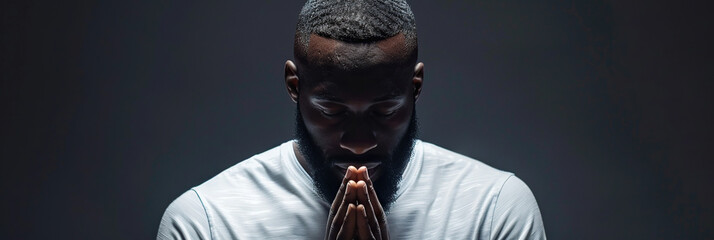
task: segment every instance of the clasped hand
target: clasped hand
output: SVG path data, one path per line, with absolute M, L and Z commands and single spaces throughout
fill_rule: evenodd
M 384 211 L 378 199 L 370 178 L 366 167 L 363 166 L 358 169 L 351 165 L 347 171 L 337 194 L 331 206 L 328 218 L 326 239 L 330 240 L 335 239 L 389 239 L 386 217 Z

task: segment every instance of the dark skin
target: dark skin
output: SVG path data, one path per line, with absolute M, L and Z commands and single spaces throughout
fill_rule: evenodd
M 325 159 L 348 159 L 333 165 L 335 180 L 342 182 L 329 212 L 326 239 L 388 239 L 389 235 L 385 213 L 378 199 L 371 182 L 379 180 L 380 174 L 379 159 L 388 159 L 406 131 L 417 99 L 421 90 L 423 78 L 423 63 L 416 63 L 416 49 L 408 47 L 402 34 L 373 43 L 348 43 L 312 34 L 307 51 L 296 57 L 296 62 L 288 60 L 285 66 L 285 79 L 288 92 L 293 101 L 298 103 L 306 126 L 315 143 L 319 146 Z M 305 158 L 294 144 L 295 152 L 301 165 L 309 172 Z

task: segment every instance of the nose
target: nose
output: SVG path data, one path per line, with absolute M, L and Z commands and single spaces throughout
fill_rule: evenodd
M 340 141 L 340 147 L 348 150 L 357 155 L 363 154 L 376 147 L 377 147 L 376 133 L 372 131 L 367 122 L 363 120 L 358 120 L 346 128 L 348 128 L 343 134 Z

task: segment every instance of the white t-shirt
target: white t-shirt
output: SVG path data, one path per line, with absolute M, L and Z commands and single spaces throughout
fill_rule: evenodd
M 546 239 L 540 212 L 533 194 L 524 182 L 510 173 L 495 169 L 481 162 L 417 139 L 412 157 L 406 168 L 398 189 L 396 199 L 387 215 L 390 237 L 394 239 Z M 313 187 L 312 179 L 300 165 L 293 150 L 291 140 L 279 146 L 234 165 L 206 182 L 184 193 L 168 206 L 161 220 L 157 239 L 324 239 L 328 212 L 331 204 L 319 198 Z

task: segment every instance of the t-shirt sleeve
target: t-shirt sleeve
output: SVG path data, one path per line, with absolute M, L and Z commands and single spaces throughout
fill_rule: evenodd
M 210 239 L 210 228 L 205 209 L 197 192 L 193 189 L 184 193 L 171 203 L 166 210 L 161 220 L 158 232 L 157 239 Z
M 496 200 L 492 222 L 492 229 L 490 239 L 494 240 L 509 239 L 538 239 L 536 240 L 546 239 L 544 227 L 539 208 L 533 194 L 527 185 L 520 179 L 515 176 L 510 176 L 504 184 Z

